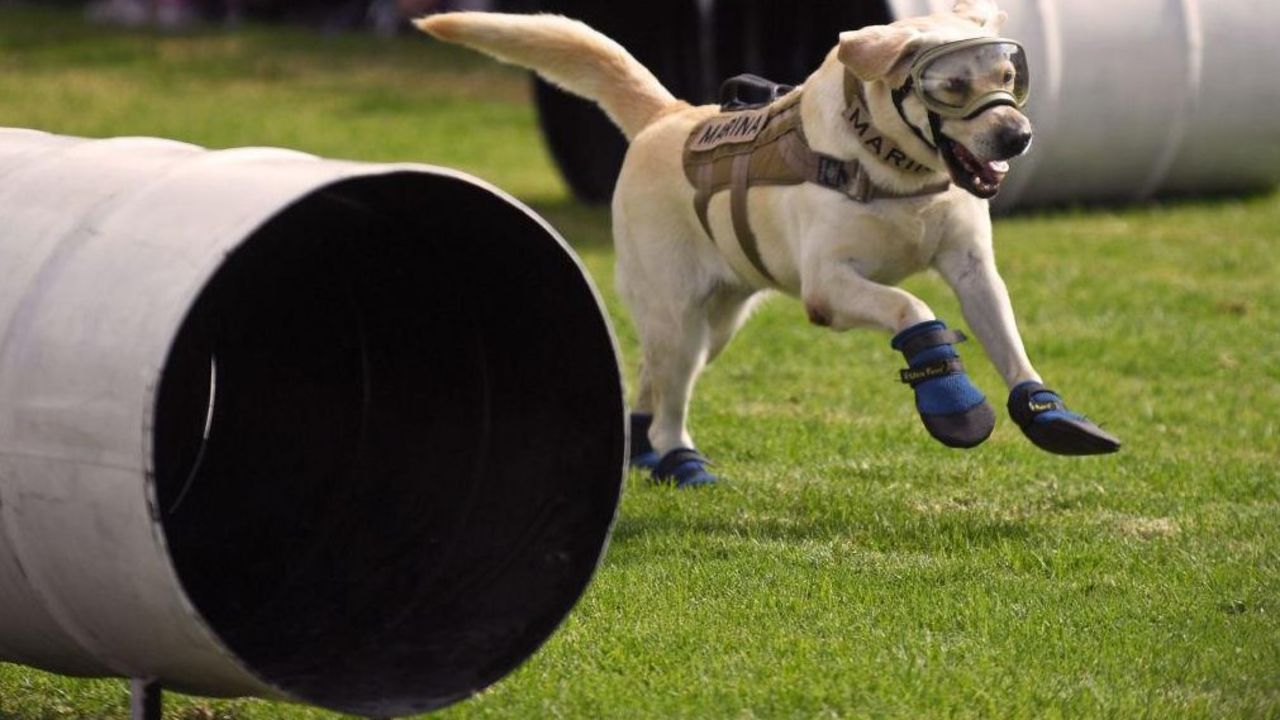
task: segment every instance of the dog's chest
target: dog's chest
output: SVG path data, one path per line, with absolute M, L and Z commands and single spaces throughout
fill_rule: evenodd
M 943 235 L 943 224 L 931 218 L 931 214 L 892 212 L 876 216 L 873 222 L 862 220 L 849 224 L 848 231 L 855 237 L 850 260 L 864 277 L 883 284 L 895 284 L 908 277 L 930 267 L 939 249 Z

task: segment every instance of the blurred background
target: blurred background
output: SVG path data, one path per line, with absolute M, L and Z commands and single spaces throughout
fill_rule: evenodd
M 1100 0 L 1067 4 L 1007 0 L 1001 5 L 1011 16 L 1002 33 L 1026 44 L 1032 72 L 1029 114 L 1036 125 L 1035 152 L 1017 163 L 992 207 L 1001 212 L 1017 208 L 1144 201 L 1156 198 L 1263 192 L 1280 182 L 1280 126 L 1271 110 L 1280 104 L 1280 48 L 1267 33 L 1280 21 L 1280 5 L 1244 0 L 1207 4 L 1145 0 L 1118 7 Z M 388 38 L 413 34 L 408 19 L 446 10 L 552 11 L 583 20 L 623 44 L 678 97 L 700 103 L 715 102 L 723 79 L 747 71 L 787 84 L 800 84 L 832 47 L 839 32 L 946 9 L 952 0 L 814 0 L 800 4 L 775 0 L 665 0 L 603 3 L 592 0 L 90 0 L 49 0 L 24 5 L 63 5 L 95 25 L 178 33 L 278 22 L 315 28 L 330 36 L 364 32 Z M 577 199 L 594 204 L 608 201 L 625 152 L 623 137 L 591 103 L 566 95 L 538 80 L 531 80 L 533 105 L 544 142 L 564 182 Z
M 329 31 L 368 29 L 383 35 L 391 35 L 408 29 L 406 19 L 433 12 L 463 9 L 487 9 L 491 4 L 489 0 L 90 0 L 46 0 L 27 4 L 83 6 L 86 18 L 93 22 L 131 27 L 151 26 L 167 30 L 181 30 L 204 24 L 224 24 L 233 26 L 245 20 L 280 21 L 315 25 Z

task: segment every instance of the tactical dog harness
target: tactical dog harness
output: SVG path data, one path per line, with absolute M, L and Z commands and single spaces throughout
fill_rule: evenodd
M 726 82 L 721 95 L 728 95 L 720 113 L 697 125 L 686 141 L 683 158 L 686 177 L 695 189 L 694 208 L 707 237 L 714 237 L 707 217 L 710 200 L 719 191 L 729 190 L 732 227 L 743 253 L 755 269 L 774 286 L 778 284 L 764 262 L 748 217 L 747 194 L 750 187 L 795 185 L 809 182 L 840 193 L 853 202 L 921 197 L 947 191 L 950 181 L 937 183 L 909 193 L 899 193 L 875 185 L 857 160 L 843 160 L 811 150 L 804 134 L 800 112 L 803 90 L 769 84 L 773 95 L 782 95 L 765 106 L 743 106 L 733 95 L 743 85 L 759 87 L 767 82 L 753 76 L 739 76 Z M 860 82 L 847 72 L 845 84 L 846 117 L 868 153 L 890 166 L 919 177 L 936 171 L 911 159 L 897 144 L 874 128 Z

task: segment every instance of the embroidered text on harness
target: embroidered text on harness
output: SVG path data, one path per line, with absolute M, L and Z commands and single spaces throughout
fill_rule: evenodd
M 945 191 L 951 184 L 945 181 L 910 193 L 899 193 L 875 186 L 857 160 L 843 160 L 812 151 L 805 139 L 799 110 L 803 89 L 796 89 L 766 107 L 720 113 L 696 125 L 686 142 L 683 159 L 686 176 L 695 189 L 695 211 L 708 237 L 712 236 L 707 212 L 712 196 L 723 190 L 730 190 L 730 209 L 734 232 L 744 255 L 760 275 L 776 286 L 777 282 L 764 263 L 747 215 L 747 192 L 750 187 L 792 185 L 809 182 L 843 193 L 848 199 L 861 203 L 879 199 L 919 197 Z M 910 158 L 896 143 L 873 127 L 860 84 L 846 85 L 846 116 L 864 148 L 876 158 L 897 169 L 919 176 L 935 172 Z

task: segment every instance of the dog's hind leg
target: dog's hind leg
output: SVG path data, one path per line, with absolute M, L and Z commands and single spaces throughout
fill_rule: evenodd
M 724 286 L 716 290 L 707 300 L 708 318 L 711 332 L 707 363 L 713 362 L 722 352 L 749 317 L 764 295 L 753 288 Z
M 645 343 L 645 347 L 657 347 L 662 357 L 652 361 L 662 372 L 660 386 L 664 392 L 656 392 L 651 360 L 643 359 L 640 366 L 638 388 L 631 418 L 632 438 L 631 466 L 656 469 L 663 455 L 655 447 L 664 447 L 667 454 L 675 448 L 693 447 L 686 425 L 688 404 L 698 372 L 720 354 L 749 316 L 755 298 L 759 297 L 754 289 L 722 286 L 713 291 L 702 304 L 704 320 L 697 319 L 698 313 L 691 313 L 690 324 L 706 324 L 706 339 L 686 336 L 686 342 L 678 344 L 680 348 L 695 348 L 705 344 L 705 360 L 699 363 L 696 357 L 680 359 L 686 352 L 666 347 L 664 339 L 654 338 Z M 650 438 L 658 396 L 677 400 L 681 395 L 685 396 L 682 402 L 672 402 L 663 414 L 664 421 L 652 434 L 660 438 L 656 446 Z
M 630 450 L 629 463 L 632 468 L 652 469 L 656 467 L 661 458 L 650 441 L 649 434 L 653 419 L 653 390 L 647 365 L 642 359 L 640 363 L 638 385 L 630 416 Z
M 687 427 L 688 408 L 694 385 L 709 356 L 712 332 L 708 318 L 701 308 L 691 305 L 663 318 L 660 327 L 650 326 L 653 331 L 642 335 L 645 368 L 653 407 L 652 423 L 648 435 L 658 461 L 653 468 L 653 479 L 664 482 L 674 482 L 679 488 L 708 484 L 717 480 L 706 468 L 708 460 L 696 451 Z
M 680 264 L 669 256 L 698 251 L 697 246 L 654 240 L 650 250 L 660 241 L 671 265 L 656 266 L 663 271 L 645 274 L 646 266 L 619 247 L 619 290 L 630 309 L 643 352 L 640 381 L 632 423 L 633 466 L 651 467 L 654 479 L 687 487 L 714 482 L 715 478 L 706 468 L 707 460 L 696 452 L 687 425 L 688 408 L 696 379 L 712 355 L 713 343 L 722 348 L 732 334 L 724 325 L 736 328 L 741 311 L 728 312 L 735 304 L 726 302 L 711 274 L 671 272 L 671 268 L 698 267 L 690 263 Z M 732 316 L 734 321 L 713 323 L 713 317 Z M 745 304 L 749 296 L 743 295 L 737 306 Z M 620 234 L 624 242 L 632 237 Z
M 651 337 L 645 341 L 645 362 L 648 369 L 654 406 L 654 421 L 649 435 L 655 449 L 664 454 L 678 447 L 693 447 L 693 442 L 687 428 L 687 412 L 694 384 L 709 355 L 710 329 L 705 317 L 700 317 L 695 313 L 687 313 L 678 327 L 672 328 L 663 337 Z

